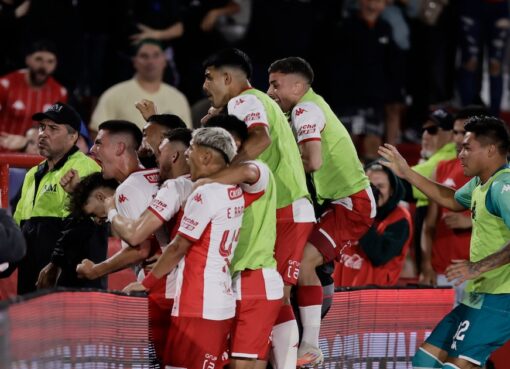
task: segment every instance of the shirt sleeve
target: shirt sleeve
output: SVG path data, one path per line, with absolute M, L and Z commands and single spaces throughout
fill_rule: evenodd
M 504 173 L 496 180 L 492 184 L 490 190 L 490 200 L 492 204 L 486 204 L 487 210 L 491 212 L 494 215 L 502 218 L 509 229 L 510 227 L 510 173 Z
M 124 216 L 130 219 L 135 219 L 139 218 L 142 213 L 146 210 L 147 206 L 147 200 L 146 195 L 141 191 L 133 186 L 129 185 L 126 185 L 119 187 L 115 194 L 115 199 L 116 207 L 119 213 Z
M 214 213 L 214 206 L 211 204 L 212 200 L 207 195 L 207 191 L 208 185 L 204 185 L 195 190 L 190 196 L 186 204 L 179 228 L 178 233 L 185 238 L 193 242 L 198 241 L 211 221 Z
M 263 162 L 252 160 L 254 161 L 248 161 L 244 163 L 251 164 L 257 167 L 259 174 L 257 181 L 251 184 L 244 183 L 240 185 L 244 192 L 252 194 L 258 193 L 265 192 L 269 182 L 270 176 L 270 170 Z
M 180 191 L 177 187 L 175 180 L 167 180 L 161 187 L 156 196 L 152 201 L 149 206 L 149 210 L 157 216 L 161 221 L 165 222 L 170 220 L 179 210 L 181 206 L 180 196 L 179 195 Z
M 303 103 L 297 105 L 292 111 L 292 126 L 298 143 L 303 143 L 308 141 L 321 140 L 321 133 L 325 126 L 326 122 L 324 114 L 316 104 L 308 103 Z
M 264 106 L 260 100 L 255 95 L 240 95 L 230 100 L 228 104 L 228 113 L 235 116 L 246 123 L 247 127 L 250 128 L 258 126 L 269 126 L 269 122 L 267 116 Z
M 467 209 L 471 209 L 471 199 L 473 190 L 475 187 L 477 183 L 477 177 L 473 178 L 469 181 L 463 186 L 455 192 L 455 199 L 459 204 Z

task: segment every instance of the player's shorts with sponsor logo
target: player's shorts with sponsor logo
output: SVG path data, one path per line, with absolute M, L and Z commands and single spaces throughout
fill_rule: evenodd
M 455 308 L 441 320 L 426 341 L 427 342 L 448 352 L 448 356 L 461 358 L 479 366 L 484 366 L 490 354 L 510 339 L 510 294 L 481 294 L 470 292 L 466 292 L 463 302 Z
M 285 284 L 292 285 L 296 285 L 298 277 L 300 265 L 306 243 L 315 223 L 315 213 L 312 205 L 307 198 L 302 198 L 295 201 L 290 205 L 283 208 L 277 209 L 276 215 L 277 217 L 276 234 L 275 255 L 278 271 L 282 277 Z
M 230 350 L 232 358 L 266 359 L 269 347 L 271 332 L 282 305 L 283 291 L 283 281 L 277 270 L 268 268 L 253 270 L 246 270 L 236 275 L 233 280 L 234 292 L 236 296 L 236 314 L 232 328 L 230 340 Z
M 348 197 L 333 201 L 329 205 L 321 216 L 318 222 L 315 226 L 310 236 L 309 240 L 318 250 L 323 256 L 325 263 L 334 260 L 340 260 L 344 248 L 349 247 L 361 238 L 368 230 L 372 224 L 376 213 L 376 203 L 370 187 L 354 194 Z
M 171 326 L 167 341 L 164 361 L 167 369 L 179 368 L 194 369 L 217 369 L 222 361 L 222 354 L 227 350 L 227 339 L 232 326 L 233 318 L 225 320 L 212 320 L 195 317 L 172 316 Z

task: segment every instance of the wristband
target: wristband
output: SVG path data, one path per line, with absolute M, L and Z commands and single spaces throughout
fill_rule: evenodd
M 151 273 L 150 273 L 142 280 L 141 284 L 148 290 L 149 290 L 155 286 L 158 282 L 161 279 L 156 277 Z
M 113 219 L 118 213 L 116 209 L 115 208 L 110 210 L 109 211 L 107 215 L 107 218 L 110 223 L 112 223 Z

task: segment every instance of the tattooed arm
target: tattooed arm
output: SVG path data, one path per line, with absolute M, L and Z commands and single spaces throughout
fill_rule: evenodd
M 445 273 L 449 281 L 455 280 L 455 287 L 467 280 L 474 279 L 481 275 L 483 273 L 493 270 L 510 262 L 510 243 L 507 243 L 501 250 L 482 259 L 477 262 L 471 262 L 467 260 L 452 260 L 453 264 L 447 267 Z

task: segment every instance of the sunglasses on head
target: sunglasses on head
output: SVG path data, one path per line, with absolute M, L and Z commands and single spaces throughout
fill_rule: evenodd
M 439 126 L 435 125 L 431 126 L 430 126 L 422 128 L 422 133 L 426 132 L 431 135 L 435 135 L 437 134 L 439 130 Z

